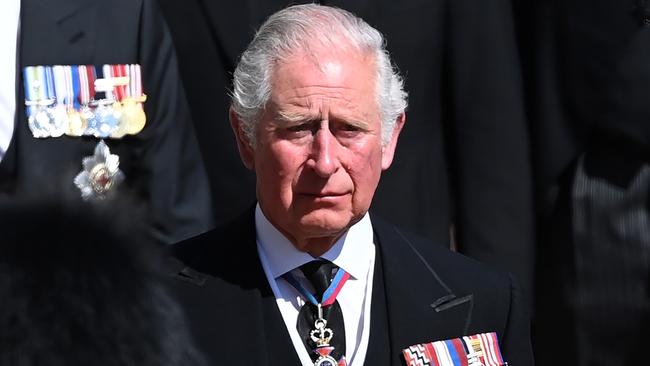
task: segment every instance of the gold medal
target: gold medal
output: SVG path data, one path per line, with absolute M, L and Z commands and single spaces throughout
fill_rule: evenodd
M 85 131 L 87 126 L 87 122 L 83 119 L 80 113 L 74 109 L 69 109 L 67 114 L 68 128 L 66 134 L 70 136 L 82 136 Z
M 122 117 L 124 120 L 124 122 L 127 126 L 127 133 L 133 135 L 138 134 L 144 127 L 146 123 L 146 115 L 143 109 L 142 101 L 146 100 L 146 95 L 138 98 L 128 98 L 123 101 L 123 112 Z

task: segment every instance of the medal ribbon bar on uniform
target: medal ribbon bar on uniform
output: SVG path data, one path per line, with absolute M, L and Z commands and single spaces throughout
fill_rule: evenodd
M 23 70 L 24 86 L 26 101 L 25 101 L 27 109 L 28 116 L 33 115 L 36 108 L 36 103 L 41 99 L 39 94 L 40 88 L 36 82 L 37 78 L 36 75 L 37 71 L 37 67 L 27 67 Z
M 64 125 L 68 122 L 64 112 L 63 106 L 60 108 L 58 103 L 55 85 L 56 80 L 54 77 L 54 71 L 52 66 L 45 66 L 45 76 L 46 94 L 47 100 L 54 101 L 46 107 L 49 118 L 48 121 L 48 125 L 49 137 L 59 137 L 65 132 Z
M 58 137 L 67 132 L 68 126 L 68 119 L 65 100 L 67 99 L 67 92 L 65 80 L 65 66 L 58 65 L 51 67 L 46 67 L 46 71 L 48 88 L 48 98 L 56 100 L 50 109 L 53 117 L 50 132 L 50 137 Z
M 56 99 L 56 103 L 63 106 L 67 106 L 68 94 L 68 90 L 66 82 L 65 71 L 65 66 L 61 65 L 56 65 L 52 67 L 52 71 L 54 79 L 54 91 Z
M 122 78 L 120 79 L 126 78 L 126 83 L 115 83 L 114 88 L 114 93 L 115 97 L 118 101 L 122 101 L 126 95 L 126 86 L 130 85 L 130 80 L 126 76 L 125 65 L 111 65 L 112 70 L 112 74 L 114 78 Z
M 125 113 L 125 111 L 132 107 L 127 105 L 125 99 L 125 91 L 130 82 L 129 78 L 126 76 L 125 65 L 105 65 L 106 70 L 105 73 L 110 73 L 110 79 L 112 80 L 113 88 L 112 93 L 117 103 L 113 103 L 113 107 L 117 115 L 119 115 L 119 120 L 116 129 L 111 133 L 111 137 L 116 138 L 120 138 L 130 132 L 129 127 L 130 119 L 128 115 L 129 112 Z
M 112 107 L 108 105 L 112 103 L 112 85 L 109 92 L 108 83 L 104 76 L 106 70 L 104 66 L 95 68 L 96 78 L 93 87 L 95 91 L 95 97 L 90 103 L 94 108 L 92 116 L 88 120 L 88 125 L 86 133 L 99 138 L 108 138 L 117 126 L 118 118 L 114 115 Z M 110 78 L 110 73 L 105 77 Z
M 30 129 L 35 138 L 59 137 L 64 134 L 71 136 L 91 135 L 101 138 L 120 138 L 127 134 L 135 135 L 145 127 L 146 117 L 142 104 L 147 100 L 143 93 L 139 65 L 135 64 L 121 65 L 104 65 L 96 67 L 92 65 L 58 65 L 50 66 L 38 65 L 25 67 L 23 71 L 25 90 L 25 105 Z M 97 79 L 104 79 L 99 83 Z
M 66 97 L 65 102 L 67 110 L 75 109 L 75 103 L 77 98 L 76 91 L 74 87 L 74 82 L 72 74 L 72 66 L 64 66 L 65 85 L 66 93 Z
M 27 67 L 23 72 L 24 78 L 26 99 L 25 103 L 29 127 L 34 137 L 39 138 L 44 138 L 52 136 L 52 128 L 55 124 L 52 106 L 55 102 L 53 95 L 50 91 L 53 87 L 53 81 L 48 76 L 48 68 L 51 73 L 50 67 L 41 66 Z
M 94 85 L 95 75 L 94 66 L 90 65 L 78 65 L 78 74 L 80 82 L 80 95 L 79 95 L 81 106 L 89 106 L 90 101 L 94 99 Z
M 129 78 L 129 84 L 127 88 L 125 88 L 126 95 L 122 102 L 123 106 L 123 123 L 126 125 L 127 133 L 132 134 L 137 134 L 143 129 L 146 123 L 146 116 L 143 109 L 143 102 L 146 101 L 146 95 L 143 94 L 142 89 L 140 66 L 136 64 L 125 67 L 126 76 Z
M 73 85 L 71 70 L 71 66 L 67 65 L 65 66 L 61 66 L 62 70 L 62 87 L 64 91 L 63 94 L 64 96 L 62 101 L 59 101 L 65 105 L 66 111 L 70 110 L 74 108 L 73 104 L 75 99 Z
M 90 104 L 94 99 L 95 92 L 94 85 L 94 81 L 96 78 L 95 67 L 91 65 L 79 65 L 78 70 L 79 84 L 80 88 L 79 95 L 80 105 L 79 112 L 82 122 L 81 131 L 81 135 L 91 135 L 94 133 L 88 127 L 88 122 L 95 116 Z
M 464 336 L 463 340 L 467 348 L 470 352 L 470 356 L 475 357 L 486 366 L 496 366 L 507 365 L 507 363 L 503 360 L 498 342 L 497 336 L 495 332 L 491 332 L 489 333 L 484 333 L 468 336 Z
M 46 98 L 49 100 L 56 100 L 55 95 L 55 90 L 53 72 L 52 66 L 46 66 L 44 67 L 45 77 L 45 84 Z
M 82 115 L 81 111 L 80 94 L 80 78 L 78 66 L 73 65 L 69 66 L 64 66 L 66 82 L 66 92 L 67 96 L 66 103 L 68 118 L 68 128 L 66 132 L 69 136 L 82 136 L 86 130 L 87 122 Z
M 94 84 L 95 95 L 94 100 L 97 101 L 101 101 L 109 99 L 113 99 L 112 96 L 112 87 L 110 92 L 107 92 L 104 88 L 106 84 L 104 80 L 111 78 L 111 68 L 107 65 L 102 65 L 95 68 L 96 72 L 96 78 Z
M 490 332 L 457 338 L 410 346 L 402 351 L 407 366 L 507 366 L 507 362 L 504 362 L 499 347 L 496 333 Z
M 141 79 L 141 69 L 139 64 L 130 65 L 131 71 L 130 78 L 132 81 L 130 85 L 131 91 L 130 97 L 138 98 L 143 96 L 142 86 Z
M 70 70 L 71 84 L 73 92 L 73 96 L 72 105 L 74 110 L 79 110 L 81 105 L 81 99 L 80 95 L 81 91 L 81 87 L 79 75 L 79 66 L 71 65 Z

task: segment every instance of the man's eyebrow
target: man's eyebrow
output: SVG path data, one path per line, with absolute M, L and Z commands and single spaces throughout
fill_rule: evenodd
M 346 119 L 335 117 L 331 118 L 332 123 L 333 122 L 341 122 L 355 127 L 361 130 L 368 131 L 370 130 L 369 124 L 365 121 L 357 119 Z
M 275 117 L 275 122 L 279 125 L 291 125 L 301 123 L 307 123 L 320 122 L 322 116 L 308 113 L 278 111 Z M 331 122 L 343 123 L 348 124 L 362 130 L 366 131 L 370 130 L 369 124 L 365 121 L 354 118 L 345 118 L 335 115 L 330 118 Z
M 299 123 L 307 123 L 317 121 L 321 118 L 318 116 L 313 114 L 301 113 L 295 113 L 283 111 L 278 111 L 274 119 L 278 123 L 283 125 Z

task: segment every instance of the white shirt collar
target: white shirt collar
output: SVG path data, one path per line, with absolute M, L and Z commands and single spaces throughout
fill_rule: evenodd
M 373 231 L 369 215 L 367 212 L 362 219 L 349 228 L 347 232 L 340 237 L 332 247 L 320 257 L 330 261 L 350 274 L 353 278 L 358 279 L 367 274 L 368 256 L 375 251 L 368 250 L 368 246 L 374 246 L 373 239 Z M 291 242 L 269 222 L 263 213 L 258 203 L 256 207 L 255 221 L 257 240 L 262 247 L 266 255 L 269 268 L 272 275 L 276 278 L 314 259 L 310 254 L 297 250 Z

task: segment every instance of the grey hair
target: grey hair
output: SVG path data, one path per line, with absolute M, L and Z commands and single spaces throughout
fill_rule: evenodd
M 254 147 L 256 143 L 256 126 L 271 95 L 271 77 L 274 65 L 279 61 L 284 61 L 299 51 L 307 51 L 315 42 L 339 49 L 350 47 L 359 52 L 374 55 L 377 79 L 377 102 L 379 107 L 382 126 L 382 141 L 384 145 L 389 142 L 397 119 L 407 106 L 407 96 L 402 78 L 391 62 L 384 38 L 380 32 L 355 15 L 342 9 L 314 4 L 293 5 L 271 15 L 259 29 L 252 41 L 242 55 L 234 72 L 232 99 L 232 108 L 242 123 L 242 129 L 250 145 Z

